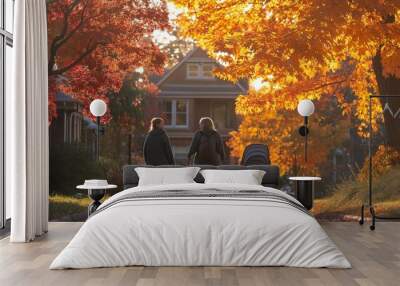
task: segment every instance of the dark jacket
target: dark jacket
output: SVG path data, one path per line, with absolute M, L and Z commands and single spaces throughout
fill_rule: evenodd
M 197 131 L 194 136 L 190 149 L 188 156 L 189 160 L 195 154 L 194 164 L 205 165 L 220 165 L 224 160 L 225 156 L 223 144 L 221 137 L 215 130 L 211 130 L 206 132 L 201 131 Z
M 151 165 L 171 165 L 175 164 L 170 144 L 169 139 L 166 133 L 163 129 L 156 128 L 148 133 L 145 140 L 144 145 L 144 157 L 146 164 Z

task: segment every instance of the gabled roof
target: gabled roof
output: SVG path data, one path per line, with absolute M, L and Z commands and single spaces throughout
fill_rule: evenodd
M 191 51 L 187 53 L 185 57 L 178 63 L 170 69 L 166 71 L 164 75 L 155 83 L 158 87 L 166 81 L 180 66 L 186 62 L 189 62 L 195 52 L 199 50 L 201 48 L 195 47 L 191 50 Z M 242 81 L 235 82 L 237 83 L 229 82 L 233 85 L 235 85 L 243 92 L 247 92 L 247 88 L 245 86 Z M 214 60 L 210 59 L 211 63 L 212 62 L 218 63 Z
M 166 72 L 156 84 L 159 86 L 167 79 L 172 75 L 175 70 L 176 70 L 191 57 L 198 48 L 196 47 L 194 47 L 186 56 L 171 69 Z
M 79 101 L 73 98 L 69 95 L 66 94 L 62 92 L 57 92 L 56 94 L 55 101 L 58 102 L 69 102 L 80 103 Z

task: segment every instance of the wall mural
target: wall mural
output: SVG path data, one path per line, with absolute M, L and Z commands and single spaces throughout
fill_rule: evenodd
M 391 2 L 360 1 L 356 4 L 346 1 L 319 1 L 319 5 L 305 1 L 213 1 L 195 0 L 153 1 L 149 0 L 129 1 L 54 0 L 48 3 L 50 151 L 50 216 L 52 220 L 86 220 L 89 201 L 86 193 L 74 188 L 86 179 L 105 178 L 112 184 L 122 185 L 121 167 L 126 164 L 143 164 L 143 143 L 152 116 L 164 117 L 176 162 L 186 164 L 191 138 L 198 127 L 198 120 L 204 116 L 211 116 L 224 140 L 227 157 L 224 164 L 238 164 L 247 145 L 256 143 L 267 144 L 271 162 L 281 168 L 282 191 L 293 193 L 295 187 L 288 177 L 304 175 L 322 177 L 316 184 L 313 212 L 319 219 L 338 220 L 359 220 L 361 206 L 369 200 L 369 153 L 372 159 L 373 202 L 377 213 L 387 216 L 398 216 L 400 212 L 400 100 L 395 96 L 400 95 L 400 60 L 399 5 Z M 316 108 L 307 118 L 307 161 L 304 155 L 304 137 L 298 132 L 305 121 L 297 109 L 299 101 L 310 99 Z M 93 99 L 102 99 L 107 105 L 107 111 L 98 124 L 88 108 Z

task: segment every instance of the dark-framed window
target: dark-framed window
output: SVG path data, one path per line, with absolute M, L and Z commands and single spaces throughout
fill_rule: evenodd
M 4 228 L 6 224 L 6 220 L 10 218 L 11 214 L 10 209 L 10 196 L 5 187 L 5 163 L 5 130 L 6 126 L 5 121 L 5 108 L 7 100 L 11 95 L 11 71 L 14 63 L 12 54 L 14 25 L 14 0 L 0 0 L 0 228 Z

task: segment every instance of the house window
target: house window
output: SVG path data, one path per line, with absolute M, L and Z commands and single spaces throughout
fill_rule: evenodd
M 188 64 L 187 65 L 187 78 L 193 79 L 194 78 L 199 78 L 200 76 L 200 65 L 198 64 L 190 63 Z
M 162 112 L 163 110 L 163 117 L 165 121 L 165 125 L 167 126 L 171 126 L 172 124 L 172 113 L 173 107 L 172 109 L 173 101 L 163 101 Z
M 5 30 L 10 33 L 12 34 L 14 29 L 13 25 L 14 15 L 14 0 L 5 0 L 4 6 L 5 14 Z
M 184 128 L 188 127 L 189 109 L 189 102 L 186 100 L 178 99 L 180 100 L 165 100 L 162 102 L 162 106 L 163 118 L 164 118 L 166 127 L 182 127 Z
M 213 71 L 214 65 L 211 63 L 188 63 L 187 66 L 187 78 L 190 79 L 212 79 L 214 78 Z
M 6 152 L 4 143 L 7 137 L 5 136 L 6 126 L 4 121 L 6 109 L 4 105 L 8 104 L 12 91 L 11 81 L 12 69 L 14 62 L 12 54 L 13 46 L 13 35 L 14 5 L 15 0 L 0 0 L 0 228 L 4 227 L 6 219 L 11 218 L 11 197 L 10 188 L 5 188 L 5 172 L 10 169 L 6 167 L 5 156 Z
M 203 78 L 210 79 L 211 79 L 215 76 L 213 76 L 213 71 L 214 67 L 213 64 L 208 63 L 204 63 L 200 66 L 202 66 L 202 74 Z
M 64 140 L 65 143 L 80 143 L 81 139 L 82 116 L 79 112 L 78 112 L 74 112 L 70 115 L 69 119 L 66 123 L 66 137 Z

